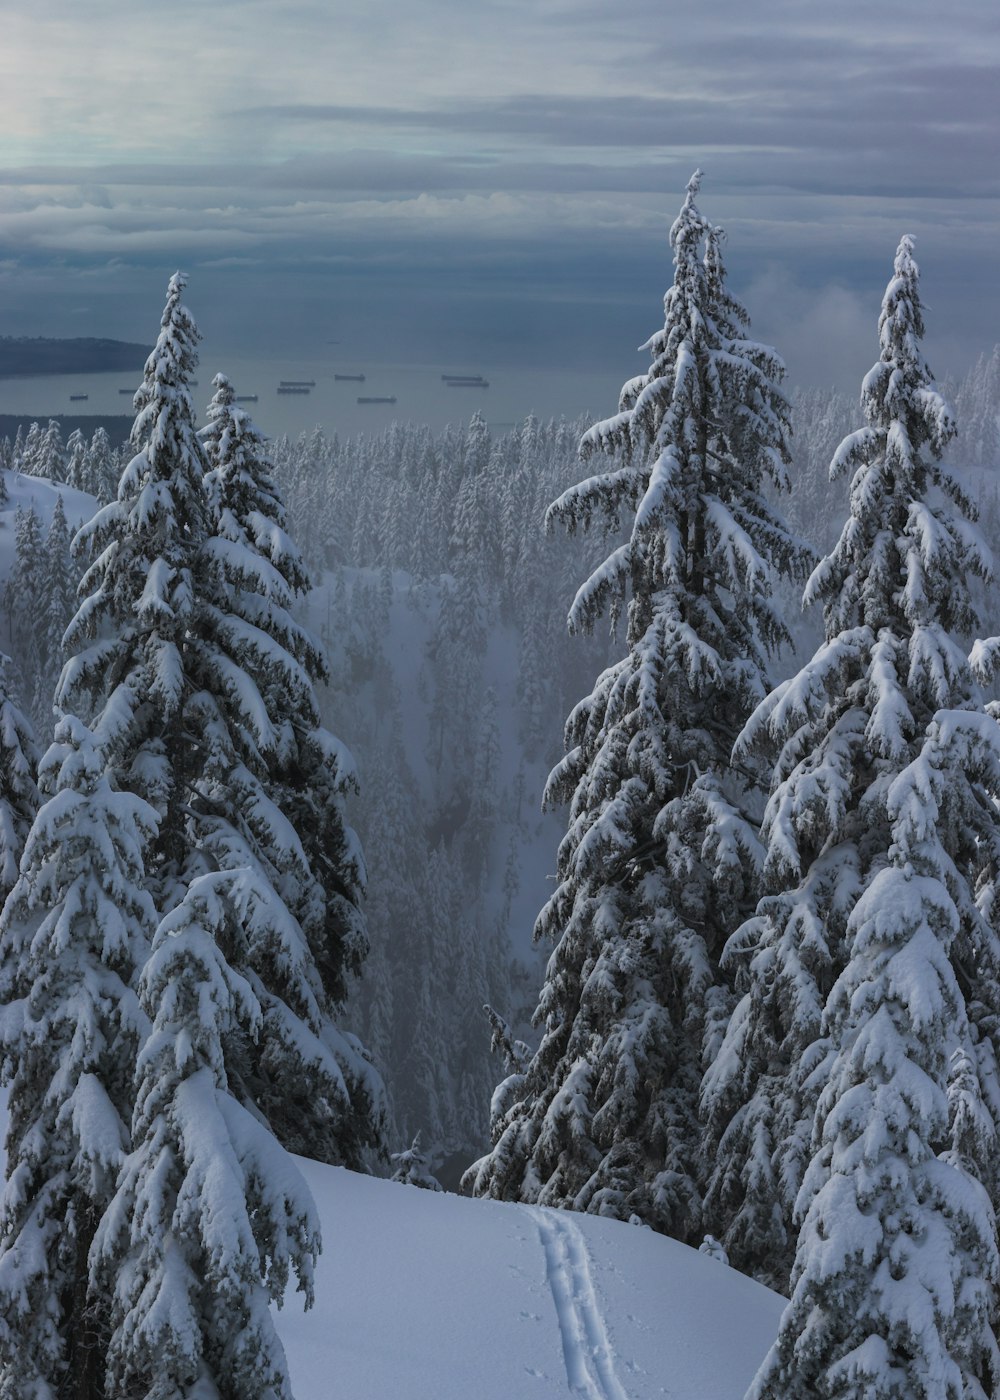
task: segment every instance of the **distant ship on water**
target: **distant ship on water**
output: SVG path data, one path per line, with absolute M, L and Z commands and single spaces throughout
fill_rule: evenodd
M 277 394 L 296 395 L 308 395 L 311 391 L 310 386 L 290 384 L 280 384 L 277 389 Z
M 394 404 L 398 401 L 395 396 L 361 396 L 357 398 L 357 404 Z
M 481 375 L 442 374 L 441 378 L 447 387 L 468 388 L 489 388 L 489 382 Z
M 70 394 L 70 401 L 83 401 L 88 399 L 89 395 L 85 393 L 81 394 Z
M 258 402 L 259 397 L 256 393 L 251 395 L 239 395 L 235 396 L 235 400 L 237 403 L 246 402 Z
M 335 381 L 341 381 L 364 382 L 366 376 L 362 373 L 358 374 L 335 373 L 334 377 Z
M 311 380 L 307 381 L 303 380 L 281 380 L 278 387 L 289 388 L 308 388 L 315 387 L 317 381 Z

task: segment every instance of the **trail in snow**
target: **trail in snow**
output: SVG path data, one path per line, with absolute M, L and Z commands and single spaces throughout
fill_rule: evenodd
M 524 1210 L 532 1217 L 538 1231 L 545 1254 L 548 1283 L 552 1293 L 559 1324 L 569 1388 L 585 1400 L 629 1400 L 617 1375 L 612 1349 L 591 1273 L 586 1245 L 582 1234 L 567 1212 L 524 1206 Z

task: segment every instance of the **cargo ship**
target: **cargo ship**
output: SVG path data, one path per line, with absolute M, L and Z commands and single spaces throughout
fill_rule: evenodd
M 361 396 L 357 398 L 357 404 L 394 404 L 398 401 L 395 396 Z

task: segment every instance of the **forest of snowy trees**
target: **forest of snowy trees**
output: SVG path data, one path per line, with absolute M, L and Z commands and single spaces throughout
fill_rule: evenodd
M 0 701 L 0 1048 L 10 1099 L 7 1184 L 0 1207 L 0 1398 L 147 1396 L 272 1400 L 292 1394 L 269 1307 L 293 1278 L 309 1299 L 320 1240 L 310 1193 L 283 1149 L 421 1186 L 613 1216 L 703 1247 L 789 1297 L 779 1336 L 750 1393 L 761 1400 L 823 1396 L 968 1400 L 1000 1394 L 997 1134 L 1000 1120 L 1000 713 L 991 548 L 1000 551 L 1000 346 L 958 383 L 936 383 L 922 355 L 923 317 L 913 240 L 900 240 L 873 336 L 879 352 L 857 405 L 828 389 L 785 393 L 779 353 L 752 340 L 748 313 L 728 290 L 724 234 L 700 213 L 695 175 L 670 234 L 674 273 L 645 372 L 625 383 L 616 413 L 595 423 L 534 420 L 496 435 L 481 416 L 438 434 L 415 424 L 343 441 L 330 430 L 267 442 L 220 373 L 202 411 L 191 397 L 199 334 L 174 276 L 125 449 L 34 423 L 0 446 L 3 488 L 36 476 L 66 489 L 46 518 L 20 507 L 14 519 Z

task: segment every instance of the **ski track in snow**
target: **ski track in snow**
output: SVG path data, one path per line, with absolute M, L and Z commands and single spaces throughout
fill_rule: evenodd
M 547 1281 L 552 1293 L 559 1324 L 569 1389 L 584 1400 L 630 1400 L 616 1373 L 613 1353 L 591 1272 L 587 1249 L 583 1236 L 568 1212 L 525 1206 L 537 1229 L 545 1254 Z

